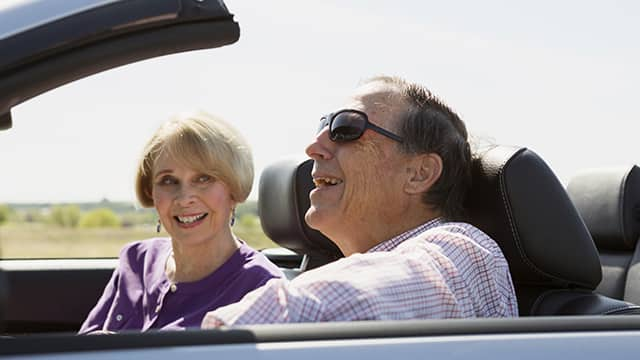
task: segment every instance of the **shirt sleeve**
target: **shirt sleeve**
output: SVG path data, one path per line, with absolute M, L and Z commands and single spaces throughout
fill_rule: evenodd
M 319 301 L 313 301 L 313 298 L 306 299 L 292 291 L 289 281 L 279 278 L 268 280 L 264 286 L 249 293 L 239 302 L 222 307 L 205 315 L 202 324 L 202 328 L 214 328 L 226 325 L 255 324 L 298 322 L 294 309 L 290 309 L 291 305 L 297 302 L 308 303 L 307 307 L 311 310 L 315 309 L 315 312 L 319 312 Z
M 90 312 L 87 318 L 82 325 L 78 333 L 79 334 L 86 334 L 97 331 L 103 330 L 106 319 L 114 301 L 118 282 L 119 280 L 119 272 L 117 267 L 112 274 L 111 278 L 105 288 L 102 295 L 95 306 Z

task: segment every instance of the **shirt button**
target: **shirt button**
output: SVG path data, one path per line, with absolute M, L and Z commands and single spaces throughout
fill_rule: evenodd
M 123 320 L 123 315 L 121 314 L 117 314 L 115 318 L 117 322 L 118 321 L 119 322 Z
M 177 285 L 175 284 L 171 284 L 170 289 L 171 292 L 174 293 L 177 291 Z

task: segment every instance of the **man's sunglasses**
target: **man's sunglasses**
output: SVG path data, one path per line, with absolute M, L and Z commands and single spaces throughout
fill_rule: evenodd
M 361 111 L 349 109 L 345 109 L 328 115 L 323 116 L 320 120 L 320 124 L 318 132 L 322 131 L 327 126 L 329 126 L 329 136 L 332 141 L 337 142 L 345 142 L 355 140 L 361 137 L 367 128 L 396 141 L 403 142 L 403 138 L 370 122 L 369 122 L 367 114 Z

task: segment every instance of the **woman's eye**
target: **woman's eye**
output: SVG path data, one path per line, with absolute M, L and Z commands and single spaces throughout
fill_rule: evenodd
M 208 175 L 201 175 L 197 178 L 197 182 L 200 183 L 206 183 L 211 181 L 212 179 L 212 177 Z
M 177 182 L 174 178 L 170 177 L 162 177 L 158 182 L 159 185 L 172 185 L 177 183 Z

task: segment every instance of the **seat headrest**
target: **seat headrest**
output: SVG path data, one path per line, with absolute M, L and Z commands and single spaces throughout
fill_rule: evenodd
M 503 251 L 508 262 L 516 288 L 520 285 L 560 288 L 577 287 L 595 289 L 601 279 L 601 268 L 596 248 L 586 227 L 562 185 L 552 171 L 538 155 L 526 148 L 503 146 L 495 146 L 476 157 L 473 164 L 472 185 L 466 203 L 469 221 L 495 239 Z
M 343 256 L 337 246 L 321 233 L 309 227 L 304 220 L 304 216 L 310 205 L 309 193 L 315 187 L 311 175 L 313 161 L 309 159 L 305 160 L 291 158 L 278 161 L 265 168 L 260 177 L 258 208 L 262 227 L 266 235 L 279 245 L 299 253 L 309 255 L 311 261 L 315 259 L 330 261 Z
M 598 248 L 610 250 L 633 250 L 640 236 L 640 168 L 636 165 L 617 167 L 585 170 L 571 179 L 567 188 L 568 193 L 586 224 Z

